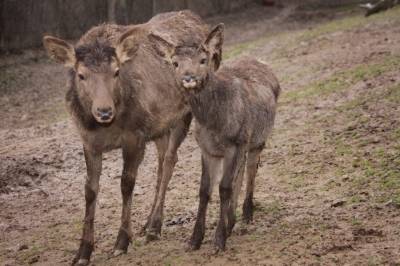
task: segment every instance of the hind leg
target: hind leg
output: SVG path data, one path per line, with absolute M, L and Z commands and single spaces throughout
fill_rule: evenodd
M 241 167 L 239 171 L 239 173 L 235 181 L 234 186 L 232 197 L 230 202 L 228 216 L 228 221 L 227 232 L 228 238 L 231 234 L 234 226 L 235 226 L 236 220 L 236 211 L 238 199 L 240 192 L 243 180 L 243 179 L 246 158 L 247 157 L 243 158 L 243 162 L 241 163 Z
M 243 206 L 243 213 L 242 217 L 243 221 L 247 222 L 248 223 L 253 220 L 253 214 L 254 210 L 253 197 L 255 181 L 255 177 L 257 173 L 260 156 L 263 148 L 252 149 L 248 154 L 247 165 L 247 178 L 246 193 L 245 200 Z
M 228 218 L 229 208 L 232 197 L 235 181 L 237 180 L 241 167 L 244 162 L 244 158 L 246 154 L 245 147 L 241 146 L 233 146 L 228 148 L 224 154 L 223 167 L 223 172 L 221 181 L 219 185 L 220 209 L 219 218 L 215 234 L 214 245 L 217 253 L 221 252 L 225 250 L 226 242 L 228 235 Z

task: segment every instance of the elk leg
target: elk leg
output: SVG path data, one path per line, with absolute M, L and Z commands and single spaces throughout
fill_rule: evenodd
M 188 115 L 173 128 L 172 128 L 169 140 L 168 149 L 165 155 L 163 166 L 163 171 L 161 184 L 158 192 L 157 199 L 157 203 L 152 214 L 151 218 L 148 232 L 147 237 L 147 241 L 151 241 L 159 238 L 161 231 L 163 216 L 163 211 L 165 199 L 166 191 L 173 172 L 174 167 L 178 160 L 177 150 L 187 135 L 192 117 L 191 112 Z
M 257 173 L 260 156 L 261 152 L 262 152 L 262 148 L 258 148 L 250 151 L 248 156 L 247 165 L 247 178 L 246 193 L 245 200 L 243 206 L 243 211 L 242 220 L 247 223 L 248 223 L 253 220 L 254 205 L 253 202 L 253 195 L 255 183 L 255 177 Z
M 102 166 L 102 154 L 97 152 L 92 151 L 84 147 L 84 154 L 87 170 L 87 177 L 85 187 L 85 198 L 86 204 L 84 222 L 83 231 L 80 246 L 78 251 L 71 265 L 87 265 L 90 260 L 91 254 L 94 248 L 94 223 L 96 203 L 96 199 L 98 194 L 99 188 L 99 180 L 101 172 Z
M 217 181 L 218 177 L 220 173 L 221 163 L 221 159 L 217 157 L 212 157 L 204 152 L 202 155 L 202 169 L 201 184 L 199 194 L 200 199 L 196 221 L 193 232 L 187 247 L 185 251 L 194 251 L 200 249 L 205 233 L 205 225 L 206 215 L 208 203 L 211 198 L 214 186 Z
M 214 242 L 217 253 L 225 250 L 226 241 L 228 232 L 227 231 L 227 221 L 228 217 L 229 207 L 231 200 L 233 189 L 234 182 L 238 177 L 243 159 L 245 155 L 244 147 L 239 146 L 234 148 L 227 152 L 224 156 L 223 169 L 223 173 L 221 181 L 219 186 L 220 202 L 220 211 L 218 223 L 215 235 L 215 242 Z
M 246 157 L 244 157 L 240 167 L 239 173 L 235 181 L 234 180 L 234 185 L 232 197 L 229 205 L 228 220 L 228 225 L 227 229 L 228 237 L 231 235 L 234 225 L 235 227 L 236 219 L 236 211 L 238 199 L 240 192 L 243 180 L 243 179 Z
M 136 179 L 138 168 L 144 156 L 145 142 L 137 140 L 138 141 L 131 141 L 130 143 L 126 143 L 122 146 L 123 160 L 124 161 L 123 170 L 121 178 L 121 190 L 123 201 L 121 224 L 115 245 L 114 246 L 115 251 L 114 254 L 116 256 L 127 252 L 128 246 L 131 241 L 132 235 L 131 213 L 132 195 Z
M 153 214 L 155 206 L 157 202 L 157 198 L 162 179 L 163 171 L 163 165 L 166 152 L 168 148 L 168 144 L 170 135 L 170 133 L 166 134 L 162 137 L 154 141 L 155 144 L 157 149 L 158 157 L 158 165 L 157 182 L 153 201 L 151 210 L 146 223 L 142 228 L 139 234 L 142 235 L 144 234 L 146 230 L 149 226 L 151 222 L 151 218 Z

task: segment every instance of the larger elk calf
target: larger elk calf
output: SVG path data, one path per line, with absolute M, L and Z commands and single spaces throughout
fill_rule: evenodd
M 224 25 L 220 24 L 214 28 L 201 46 L 189 44 L 185 46 L 176 47 L 157 35 L 152 35 L 156 48 L 166 55 L 174 65 L 177 81 L 181 86 L 181 90 L 189 103 L 193 114 L 198 122 L 196 130 L 196 139 L 202 151 L 202 172 L 200 192 L 200 200 L 196 224 L 188 246 L 188 250 L 196 250 L 200 248 L 205 232 L 205 221 L 206 211 L 221 164 L 223 165 L 223 175 L 219 186 L 220 204 L 220 214 L 215 236 L 215 247 L 218 252 L 225 249 L 226 239 L 230 234 L 235 223 L 235 211 L 243 177 L 245 162 L 247 154 L 247 169 L 248 177 L 245 201 L 243 207 L 243 219 L 247 221 L 252 220 L 253 214 L 253 196 L 255 176 L 261 152 L 273 127 L 278 95 L 280 91 L 280 87 L 276 77 L 266 65 L 256 60 L 241 60 L 231 67 L 226 67 L 215 73 L 212 71 L 210 60 L 213 53 L 221 48 L 225 32 Z
M 86 207 L 83 230 L 80 246 L 73 263 L 88 264 L 94 245 L 94 221 L 96 202 L 99 189 L 99 180 L 102 168 L 102 153 L 121 148 L 124 163 L 121 180 L 121 189 L 123 200 L 121 224 L 114 248 L 116 256 L 126 252 L 132 236 L 131 211 L 132 194 L 139 165 L 143 158 L 146 141 L 155 140 L 159 156 L 159 167 L 155 200 L 147 224 L 149 235 L 158 235 L 161 230 L 165 194 L 174 166 L 177 161 L 177 149 L 185 137 L 191 120 L 190 109 L 185 102 L 175 81 L 175 76 L 172 66 L 168 66 L 148 38 L 150 33 L 158 33 L 176 45 L 180 45 L 189 41 L 201 42 L 208 34 L 207 27 L 198 16 L 188 11 L 160 14 L 147 23 L 130 28 L 113 24 L 106 24 L 93 28 L 80 39 L 75 47 L 65 41 L 49 36 L 44 38 L 44 45 L 51 58 L 58 63 L 71 68 L 66 95 L 66 104 L 82 140 L 87 172 L 85 191 Z M 218 69 L 220 53 L 213 55 L 214 66 Z

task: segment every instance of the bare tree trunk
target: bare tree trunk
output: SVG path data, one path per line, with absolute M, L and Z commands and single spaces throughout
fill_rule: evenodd
M 4 46 L 3 42 L 4 38 L 4 20 L 3 16 L 4 10 L 4 1 L 0 1 L 0 52 L 2 51 Z
M 125 0 L 125 24 L 128 25 L 132 23 L 131 17 L 133 12 L 132 11 L 133 4 L 134 0 Z
M 108 0 L 107 5 L 107 21 L 110 22 L 115 22 L 115 14 L 116 0 Z

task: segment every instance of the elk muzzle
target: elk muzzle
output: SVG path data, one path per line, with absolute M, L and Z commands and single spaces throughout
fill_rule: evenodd
M 196 87 L 197 83 L 197 79 L 196 79 L 195 75 L 191 74 L 186 74 L 188 75 L 184 75 L 181 77 L 181 81 L 184 87 L 188 89 L 191 89 Z
M 107 123 L 111 122 L 114 118 L 115 114 L 115 108 L 113 104 L 102 103 L 100 104 L 94 104 L 92 108 L 92 113 L 96 120 L 100 123 Z
M 113 116 L 113 112 L 111 107 L 107 107 L 109 108 L 97 108 L 97 114 L 99 119 L 103 121 L 107 121 L 111 119 Z

